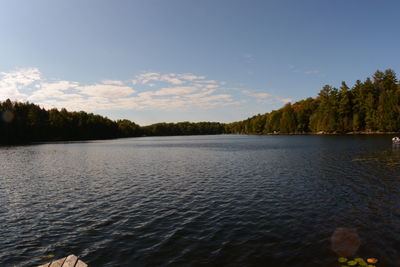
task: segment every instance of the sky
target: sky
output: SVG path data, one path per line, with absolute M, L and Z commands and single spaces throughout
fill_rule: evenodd
M 377 70 L 390 68 L 398 73 L 400 69 L 400 16 L 400 1 L 344 0 L 201 0 L 34 0 L 0 0 L 0 100 L 28 101 L 46 108 L 66 108 L 72 111 L 82 110 L 106 116 L 112 119 L 129 119 L 143 126 L 157 122 L 200 121 L 233 122 L 280 108 L 286 103 L 316 96 L 325 84 L 339 87 L 342 80 L 351 85 L 358 79 L 363 80 Z

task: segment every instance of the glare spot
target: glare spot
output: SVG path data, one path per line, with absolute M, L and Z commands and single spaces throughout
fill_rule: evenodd
M 359 237 L 356 229 L 352 228 L 337 228 L 334 232 L 331 237 L 331 247 L 333 251 L 337 254 L 342 257 L 346 257 L 354 255 L 358 250 L 361 243 L 361 241 Z
M 8 111 L 3 112 L 2 117 L 4 122 L 9 123 L 14 119 L 14 114 L 10 111 L 6 110 Z

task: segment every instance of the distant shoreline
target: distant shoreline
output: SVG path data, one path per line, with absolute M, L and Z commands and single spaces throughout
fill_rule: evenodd
M 182 135 L 170 135 L 148 136 L 124 137 L 107 138 L 97 139 L 91 139 L 59 140 L 45 140 L 29 142 L 25 142 L 5 144 L 0 143 L 0 147 L 13 146 L 18 146 L 48 144 L 54 144 L 61 143 L 59 144 L 82 142 L 102 141 L 123 139 L 132 138 L 155 137 L 174 137 L 183 136 L 181 137 L 190 136 L 194 136 L 217 135 L 240 135 L 263 136 L 283 136 L 298 135 L 321 136 L 336 136 L 343 135 L 341 136 L 369 135 L 392 135 L 396 134 L 400 135 L 400 132 L 351 132 L 347 133 L 270 133 L 260 134 L 232 133 L 210 134 L 204 134 Z
M 293 133 L 269 133 L 259 134 L 260 135 L 387 135 L 400 134 L 400 132 L 369 132 L 361 131 L 359 132 L 347 132 L 343 133 L 337 132 L 313 132 Z M 253 135 L 257 135 L 257 134 L 253 134 Z

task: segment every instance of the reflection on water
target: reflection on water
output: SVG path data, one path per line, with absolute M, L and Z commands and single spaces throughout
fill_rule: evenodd
M 400 144 L 392 144 L 392 150 L 387 150 L 376 152 L 372 154 L 365 157 L 358 158 L 354 158 L 353 161 L 362 161 L 369 162 L 372 164 L 381 163 L 394 167 L 398 167 L 400 163 Z
M 247 266 L 337 266 L 337 255 L 333 249 L 332 238 L 338 229 L 354 229 L 360 242 L 354 256 L 365 258 L 374 257 L 379 259 L 379 266 L 396 266 L 400 259 L 400 184 L 399 177 L 400 148 L 392 145 L 390 136 L 193 136 L 183 137 L 140 138 L 76 143 L 62 143 L 0 148 L 1 175 L 0 180 L 0 266 L 27 266 L 45 262 L 43 256 L 54 254 L 57 258 L 74 253 L 93 266 L 222 265 Z M 334 240 L 352 240 L 357 244 L 354 233 L 345 235 L 339 231 Z

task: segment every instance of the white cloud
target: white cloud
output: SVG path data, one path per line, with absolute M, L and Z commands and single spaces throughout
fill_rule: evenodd
M 204 90 L 200 92 L 194 94 L 190 94 L 185 97 L 192 98 L 201 98 L 207 95 L 209 95 L 215 92 L 217 90 L 211 89 L 209 90 Z
M 241 93 L 249 97 L 254 98 L 255 98 L 256 103 L 268 104 L 285 103 L 291 102 L 294 101 L 290 98 L 284 98 L 277 96 L 272 95 L 268 93 L 262 92 L 256 92 L 249 90 L 240 90 Z
M 163 74 L 155 72 L 143 73 L 136 76 L 132 81 L 126 82 L 115 80 L 104 80 L 90 84 L 83 84 L 73 81 L 50 79 L 45 79 L 37 68 L 26 68 L 8 72 L 0 72 L 0 102 L 8 98 L 19 101 L 29 101 L 40 105 L 46 108 L 65 108 L 76 111 L 83 110 L 91 112 L 102 110 L 173 110 L 178 111 L 215 108 L 232 105 L 240 105 L 247 101 L 258 102 L 288 102 L 292 99 L 274 97 L 264 92 L 256 92 L 249 90 L 225 88 L 225 82 L 209 79 L 204 76 L 190 73 L 171 73 Z M 243 99 L 243 95 L 247 95 L 248 99 Z M 131 88 L 135 84 L 135 89 Z
M 206 78 L 205 76 L 200 76 L 189 73 L 185 73 L 187 74 L 179 74 L 179 78 L 184 80 L 191 81 L 198 80 L 202 80 Z
M 232 96 L 228 94 L 217 94 L 219 95 L 208 96 L 202 99 L 208 101 L 216 100 L 227 99 L 231 99 Z
M 24 68 L 15 71 L 9 72 L 0 72 L 0 74 L 2 82 L 17 84 L 19 85 L 26 86 L 32 83 L 41 79 L 41 75 L 39 70 L 36 68 Z
M 161 75 L 159 73 L 151 72 L 147 72 L 149 73 L 144 73 L 136 76 L 138 82 L 142 83 L 140 84 L 145 84 L 150 81 L 159 81 Z
M 246 95 L 251 97 L 258 98 L 266 98 L 270 96 L 270 94 L 261 92 L 262 93 L 258 93 L 248 90 L 242 90 L 241 92 Z
M 159 82 L 166 82 L 174 85 L 178 85 L 183 83 L 185 82 L 178 78 L 177 79 L 177 74 L 171 73 L 162 75 L 159 73 L 154 72 L 150 72 L 148 73 L 144 73 L 136 76 L 137 80 L 139 80 L 141 84 L 145 84 L 152 81 Z
M 124 82 L 116 80 L 103 80 L 102 82 L 103 84 L 114 85 L 123 85 L 124 83 Z
M 291 98 L 278 98 L 280 102 L 285 103 L 293 102 L 293 99 Z
M 172 77 L 176 75 L 172 75 L 170 74 L 168 75 L 164 75 L 160 77 L 160 81 L 164 81 L 175 85 L 178 85 L 183 83 L 183 81 L 177 78 Z
M 80 84 L 76 82 L 64 81 L 58 81 L 56 82 L 49 82 L 51 83 L 46 82 L 42 82 L 40 85 L 42 89 L 51 90 L 57 90 L 64 91 L 73 88 L 77 87 Z
M 32 101 L 34 102 L 49 99 L 55 98 L 62 99 L 68 99 L 72 97 L 76 98 L 77 94 L 67 94 L 63 91 L 76 88 L 79 84 L 75 82 L 63 81 L 59 81 L 57 82 L 42 82 L 34 87 L 39 89 L 34 91 L 33 91 L 31 95 L 27 98 L 28 101 Z
M 218 82 L 215 80 L 205 80 L 200 82 L 210 84 L 215 84 Z
M 211 89 L 218 88 L 218 86 L 214 84 L 208 84 L 210 85 L 206 85 L 205 88 Z
M 283 98 L 276 96 L 272 96 L 268 98 L 262 98 L 256 99 L 257 104 L 258 103 L 267 104 L 272 104 L 281 103 L 283 104 L 294 101 L 291 99 L 293 98 Z
M 4 99 L 9 98 L 15 100 L 23 101 L 27 99 L 27 94 L 22 92 L 23 89 L 32 85 L 36 82 L 41 80 L 41 74 L 37 68 L 26 68 L 8 72 L 0 72 L 0 99 Z
M 179 95 L 188 94 L 193 92 L 197 90 L 197 88 L 189 87 L 189 86 L 187 87 L 176 87 L 166 88 L 162 88 L 159 90 L 154 92 L 154 95 L 162 96 L 163 95 Z
M 76 89 L 85 95 L 92 96 L 97 97 L 95 96 L 110 98 L 117 98 L 129 96 L 135 92 L 131 87 L 127 86 L 108 85 L 106 84 L 97 84 L 93 85 L 81 86 L 76 87 Z

